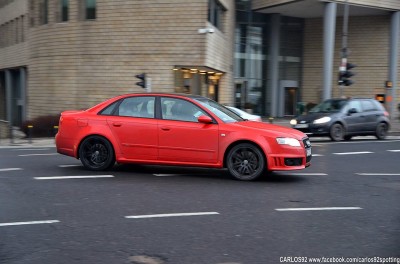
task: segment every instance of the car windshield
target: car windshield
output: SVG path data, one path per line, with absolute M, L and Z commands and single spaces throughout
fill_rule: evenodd
M 216 102 L 206 98 L 196 98 L 195 100 L 212 112 L 222 120 L 223 122 L 228 123 L 234 122 L 245 121 L 245 120 L 224 106 Z
M 329 99 L 319 104 L 312 108 L 309 112 L 312 113 L 328 113 L 339 112 L 343 107 L 346 104 L 347 100 L 343 99 Z

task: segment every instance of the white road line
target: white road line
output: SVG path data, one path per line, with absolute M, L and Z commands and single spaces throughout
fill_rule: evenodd
M 77 164 L 74 165 L 59 165 L 57 166 L 61 168 L 74 167 L 79 167 L 83 165 Z
M 167 177 L 178 176 L 182 176 L 179 174 L 153 174 L 154 176 L 161 177 Z
M 400 152 L 400 150 L 388 150 L 386 151 L 393 152 Z
M 115 176 L 111 175 L 84 175 L 82 176 L 60 176 L 42 177 L 34 177 L 34 179 L 39 180 L 53 180 L 70 179 L 77 179 L 94 178 L 111 178 Z
M 326 176 L 329 174 L 323 173 L 285 173 L 285 175 L 291 175 L 306 176 Z
M 357 175 L 368 176 L 400 176 L 400 173 L 356 173 Z
M 274 209 L 277 211 L 314 211 L 331 210 L 355 210 L 364 209 L 360 207 L 321 207 L 319 208 L 284 208 Z
M 15 149 L 12 151 L 40 151 L 49 150 L 49 148 L 31 148 L 27 149 Z
M 351 155 L 366 154 L 370 154 L 375 152 L 363 151 L 361 152 L 349 152 L 335 153 L 332 154 L 336 155 Z
M 196 212 L 192 213 L 180 213 L 162 214 L 144 215 L 125 216 L 125 218 L 131 219 L 135 219 L 152 218 L 171 217 L 188 216 L 192 216 L 211 215 L 217 215 L 220 213 L 216 212 Z
M 0 222 L 0 227 L 9 226 L 27 225 L 40 224 L 47 224 L 58 223 L 61 221 L 57 220 L 45 220 L 43 221 L 35 221 L 19 222 L 1 223 Z
M 47 156 L 56 155 L 60 155 L 57 153 L 49 153 L 45 154 L 29 154 L 17 155 L 21 157 L 36 156 Z
M 21 168 L 2 168 L 4 169 L 0 169 L 0 172 L 15 171 L 24 170 Z
M 312 154 L 312 157 L 318 157 L 325 156 L 323 154 Z

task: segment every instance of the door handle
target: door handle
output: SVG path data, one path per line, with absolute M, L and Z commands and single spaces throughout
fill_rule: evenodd
M 161 130 L 166 131 L 170 131 L 170 128 L 166 127 L 161 127 Z
M 113 125 L 115 127 L 121 127 L 122 125 L 122 123 L 118 122 L 114 122 Z

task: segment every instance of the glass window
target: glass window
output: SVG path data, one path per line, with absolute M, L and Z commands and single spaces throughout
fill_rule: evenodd
M 60 10 L 61 14 L 60 17 L 60 21 L 63 22 L 68 21 L 69 17 L 69 0 L 60 0 Z
M 85 19 L 96 19 L 96 0 L 85 0 Z
M 244 119 L 227 108 L 212 100 L 210 100 L 205 98 L 203 99 L 196 99 L 196 100 L 209 110 L 224 122 L 227 123 L 242 121 L 244 121 Z
M 165 97 L 161 99 L 162 119 L 193 122 L 198 122 L 198 117 L 202 115 L 208 115 L 204 111 L 197 106 L 192 103 L 185 100 Z
M 117 115 L 121 116 L 132 117 L 153 118 L 155 117 L 155 113 L 154 109 L 155 105 L 155 97 L 145 96 L 141 96 L 139 97 L 132 97 L 124 99 L 121 103 L 118 108 Z
M 208 21 L 210 22 L 216 27 L 222 31 L 223 29 L 223 20 L 226 9 L 225 8 L 219 1 L 215 0 L 209 0 L 208 11 Z
M 112 115 L 116 106 L 120 101 L 117 101 L 108 106 L 99 113 L 101 115 Z
M 361 102 L 363 111 L 365 112 L 368 111 L 376 111 L 377 109 L 373 102 L 368 100 L 364 100 L 362 101 Z
M 358 101 L 352 100 L 354 101 L 350 101 L 348 105 L 348 109 L 346 110 L 355 109 L 356 109 L 357 113 L 361 113 L 362 111 L 361 105 L 360 101 Z
M 48 0 L 44 0 L 39 3 L 40 14 L 40 20 L 41 24 L 47 24 L 48 22 Z

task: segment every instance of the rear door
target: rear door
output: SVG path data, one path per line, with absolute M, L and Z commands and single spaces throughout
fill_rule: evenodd
M 107 119 L 108 124 L 112 132 L 119 144 L 124 158 L 132 160 L 157 160 L 158 153 L 158 134 L 157 118 L 155 119 L 155 96 L 134 96 L 123 99 L 116 110 Z
M 363 114 L 365 118 L 365 122 L 362 128 L 362 131 L 367 131 L 372 132 L 370 131 L 375 131 L 379 117 L 379 111 L 377 107 L 372 100 L 361 100 L 361 102 L 363 110 Z
M 159 122 L 158 126 L 159 130 L 159 160 L 173 162 L 182 163 L 213 164 L 218 162 L 218 124 L 209 124 L 199 123 L 197 118 L 202 115 L 208 115 L 201 108 L 186 100 L 182 99 L 167 97 L 161 97 L 161 108 L 162 118 Z

